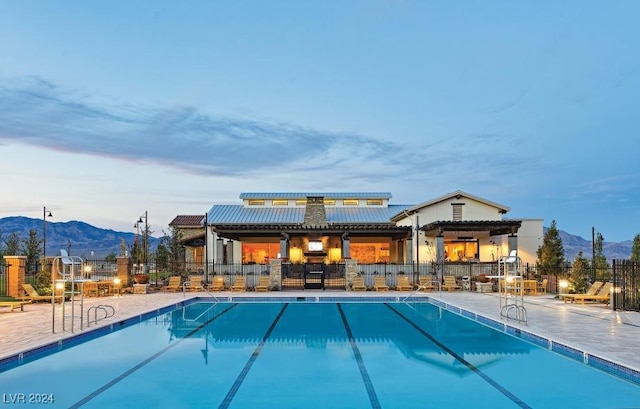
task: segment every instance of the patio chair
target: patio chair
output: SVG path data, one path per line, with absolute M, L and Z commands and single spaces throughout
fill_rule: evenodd
M 235 280 L 232 286 L 231 287 L 231 291 L 240 291 L 238 292 L 246 291 L 247 287 L 246 280 L 244 276 L 236 276 Z
M 373 287 L 375 291 L 386 291 L 390 288 L 386 285 L 386 280 L 385 276 L 375 276 L 374 280 L 374 284 Z
M 458 284 L 455 276 L 443 276 L 443 280 L 442 289 L 445 290 L 450 291 L 457 290 L 461 290 L 461 286 L 459 285 Z
M 192 276 L 184 283 L 183 287 L 185 291 L 203 291 L 204 287 L 203 286 L 202 279 L 203 281 L 202 276 Z
M 420 276 L 418 290 L 423 291 L 434 291 L 438 289 L 438 287 L 437 283 L 433 280 L 432 276 Z
M 207 288 L 211 291 L 225 291 L 224 278 L 220 276 L 215 276 L 213 280 L 213 283 Z
M 351 286 L 351 290 L 354 291 L 365 291 L 367 290 L 367 286 L 366 286 L 364 281 L 364 277 L 358 276 L 353 278 Z
M 612 283 L 607 282 L 600 288 L 596 294 L 572 294 L 564 295 L 565 304 L 568 300 L 572 303 L 579 302 L 584 305 L 586 301 L 601 302 L 609 304 L 612 288 L 613 287 Z
M 547 291 L 548 279 L 543 279 L 542 282 L 537 284 L 536 293 L 539 293 L 546 294 Z
M 162 291 L 165 292 L 169 291 L 176 292 L 182 290 L 181 280 L 181 276 L 172 276 L 168 278 L 168 283 L 166 286 L 162 287 Z
M 264 292 L 269 291 L 270 283 L 270 276 L 266 275 L 260 275 L 258 279 L 258 283 L 259 284 L 255 285 L 254 290 L 257 292 L 261 291 Z
M 414 287 L 409 281 L 409 277 L 408 277 L 404 275 L 399 275 L 397 279 L 396 290 L 399 291 L 411 291 L 415 288 Z
M 52 298 L 50 295 L 40 295 L 31 284 L 23 283 L 22 287 L 26 295 L 18 298 L 23 301 L 37 302 L 39 301 L 50 302 Z M 54 302 L 62 302 L 62 295 L 56 295 Z

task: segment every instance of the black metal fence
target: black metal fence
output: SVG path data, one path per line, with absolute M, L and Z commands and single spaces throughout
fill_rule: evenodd
M 636 262 L 628 260 L 614 260 L 612 266 L 612 280 L 614 284 L 614 290 L 612 300 L 612 308 L 621 310 L 640 311 L 640 262 Z

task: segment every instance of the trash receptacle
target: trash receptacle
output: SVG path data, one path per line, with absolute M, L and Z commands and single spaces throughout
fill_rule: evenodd
M 462 290 L 465 291 L 471 291 L 471 284 L 470 277 L 468 276 L 463 276 L 462 279 Z

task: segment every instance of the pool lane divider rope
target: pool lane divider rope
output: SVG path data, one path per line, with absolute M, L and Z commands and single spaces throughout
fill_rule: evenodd
M 240 304 L 235 303 L 214 316 L 191 331 L 182 338 L 179 339 L 175 342 L 170 344 L 166 347 L 151 356 L 112 380 L 74 404 L 69 408 L 78 408 L 87 403 L 91 400 L 96 397 L 141 368 L 181 343 L 183 341 L 189 338 L 209 324 Z
M 370 401 L 371 407 L 375 409 L 380 409 L 381 405 L 379 401 L 374 387 L 365 365 L 349 324 L 340 303 L 338 303 L 337 306 L 350 344 L 357 363 L 364 384 Z
M 289 304 L 290 303 L 285 303 L 280 311 L 270 326 L 259 344 L 255 349 L 249 359 L 231 387 L 227 394 L 218 408 L 228 408 L 230 404 L 250 370 L 253 364 L 256 360 L 261 352 L 266 342 L 271 335 L 276 326 Z
M 402 319 L 427 338 L 432 342 L 449 354 L 456 360 L 464 365 L 474 373 L 479 376 L 493 387 L 512 401 L 517 405 L 522 408 L 530 409 L 531 407 L 507 389 L 478 368 L 441 342 L 423 329 L 414 322 L 392 306 L 387 303 L 383 303 Z

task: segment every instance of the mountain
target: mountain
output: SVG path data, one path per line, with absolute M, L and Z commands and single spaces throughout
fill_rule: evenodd
M 592 255 L 592 240 L 586 240 L 579 236 L 572 235 L 559 229 L 559 236 L 562 241 L 565 252 L 565 259 L 570 262 L 573 261 L 581 250 L 584 258 L 591 259 Z M 608 261 L 623 259 L 629 259 L 631 254 L 632 244 L 632 240 L 628 240 L 623 242 L 603 242 L 603 253 L 607 260 Z M 544 228 L 545 235 L 548 228 Z
M 120 254 L 121 241 L 123 239 L 129 251 L 135 239 L 136 233 L 120 232 L 112 230 L 99 228 L 80 221 L 58 222 L 46 221 L 46 237 L 47 255 L 52 256 L 59 254 L 60 249 L 70 249 L 70 255 L 80 256 L 84 258 L 93 257 L 98 259 L 103 258 L 112 253 Z M 37 232 L 38 237 L 42 238 L 43 228 L 43 219 L 34 219 L 20 216 L 0 218 L 0 234 L 3 243 L 11 233 L 18 233 L 21 239 L 28 239 L 29 231 L 33 229 Z M 155 251 L 160 240 L 161 239 L 149 236 L 150 251 Z
M 67 249 L 70 243 L 71 254 L 83 257 L 91 257 L 102 258 L 111 253 L 120 254 L 120 243 L 123 238 L 129 250 L 135 239 L 135 234 L 99 228 L 80 221 L 60 222 L 53 222 L 47 221 L 46 234 L 48 255 L 58 254 L 59 249 Z M 0 233 L 4 241 L 10 233 L 17 232 L 23 239 L 27 238 L 30 230 L 35 229 L 39 237 L 42 237 L 42 219 L 35 219 L 24 217 L 8 217 L 0 219 Z M 572 262 L 581 250 L 584 257 L 591 258 L 592 250 L 592 244 L 590 240 L 559 230 L 559 235 L 562 241 L 565 252 L 565 257 L 568 261 Z M 603 252 L 609 262 L 614 259 L 629 259 L 631 252 L 632 240 L 621 242 L 603 242 Z M 149 237 L 150 249 L 154 252 L 159 242 L 159 238 Z M 546 234 L 547 227 L 543 230 Z

